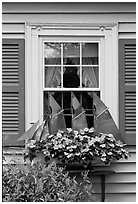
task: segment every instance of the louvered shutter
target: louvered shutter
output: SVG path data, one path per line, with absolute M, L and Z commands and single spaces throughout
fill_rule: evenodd
M 2 44 L 2 123 L 3 145 L 6 146 L 12 146 L 23 145 L 23 142 L 17 142 L 17 138 L 24 132 L 25 119 L 24 112 L 24 74 L 25 70 L 24 63 L 24 40 L 22 39 L 3 39 Z
M 128 39 L 120 40 L 119 41 L 119 74 L 120 80 L 119 78 L 120 86 L 120 128 L 121 132 L 125 137 L 126 135 L 126 140 L 128 145 L 136 145 L 136 41 L 131 39 L 127 40 Z

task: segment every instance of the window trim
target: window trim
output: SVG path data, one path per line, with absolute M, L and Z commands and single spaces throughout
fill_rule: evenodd
M 26 114 L 26 129 L 30 128 L 30 123 L 36 122 L 38 118 L 40 118 L 43 112 L 42 107 L 43 99 L 42 95 L 43 91 L 41 85 L 43 78 L 43 72 L 42 68 L 43 62 L 42 55 L 43 51 L 42 44 L 43 39 L 47 39 L 48 42 L 51 37 L 55 43 L 58 37 L 62 37 L 63 41 L 68 38 L 69 41 L 74 41 L 82 39 L 82 38 L 86 40 L 95 39 L 95 40 L 100 39 L 103 46 L 100 57 L 101 59 L 102 70 L 101 71 L 100 77 L 102 76 L 104 79 L 100 86 L 101 90 L 101 98 L 106 105 L 109 109 L 117 125 L 118 125 L 119 121 L 118 90 L 118 35 L 118 28 L 116 23 L 109 24 L 105 23 L 99 24 L 89 24 L 85 23 L 81 25 L 77 23 L 62 24 L 58 23 L 57 24 L 35 23 L 26 23 L 26 64 L 25 75 L 26 83 L 25 81 L 26 89 L 26 98 L 25 102 L 26 108 L 25 110 Z M 104 80 L 107 78 L 109 80 Z M 101 77 L 99 80 L 101 81 Z

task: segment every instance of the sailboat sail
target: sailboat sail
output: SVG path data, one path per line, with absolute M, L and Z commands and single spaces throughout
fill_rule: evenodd
M 65 131 L 66 130 L 66 126 L 65 119 L 63 113 L 63 111 L 52 95 L 50 94 L 49 98 L 49 102 L 52 109 L 52 114 L 47 121 L 38 127 L 39 121 L 39 120 L 35 123 L 33 124 L 31 128 L 26 131 L 17 141 L 23 140 L 27 140 L 32 138 L 38 141 L 42 138 L 44 140 L 49 133 L 49 131 L 51 135 L 59 131 L 57 130 L 61 130 Z M 92 96 L 90 93 L 90 95 L 93 99 L 93 104 L 95 108 L 95 114 L 94 126 L 96 131 L 108 134 L 113 134 L 116 140 L 121 140 L 119 141 L 125 142 L 125 141 L 115 123 L 107 107 L 94 92 L 93 92 Z M 87 127 L 87 122 L 84 109 L 83 108 L 74 94 L 73 92 L 72 94 L 72 104 L 74 111 L 74 113 L 72 119 L 73 129 L 80 130 L 81 130 Z M 48 124 L 49 122 L 50 126 L 48 128 Z
M 63 111 L 52 95 L 50 93 L 49 99 L 50 97 L 49 102 L 52 109 L 52 118 L 50 120 L 50 133 L 53 134 L 57 132 L 59 131 L 57 130 L 61 130 L 65 131 L 66 129 L 66 125 L 63 113 Z
M 125 141 L 118 129 L 109 111 L 107 107 L 94 92 L 93 95 L 93 104 L 95 107 L 95 130 L 96 128 L 97 132 L 100 132 L 108 134 L 113 134 L 113 136 L 114 136 L 116 140 L 121 140 L 119 141 L 125 142 Z
M 18 140 L 16 141 L 26 140 L 31 139 L 33 136 L 38 126 L 39 122 L 39 120 L 31 126 Z

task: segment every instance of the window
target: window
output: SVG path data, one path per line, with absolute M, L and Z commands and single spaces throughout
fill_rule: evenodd
M 118 116 L 118 64 L 118 40 L 117 31 L 118 27 L 117 24 L 104 24 L 100 25 L 83 23 L 82 25 L 76 23 L 68 24 L 61 24 L 57 23 L 53 24 L 46 24 L 28 23 L 26 26 L 26 51 L 25 82 L 26 89 L 25 104 L 25 113 L 26 117 L 25 124 L 25 129 L 30 128 L 31 124 L 36 122 L 40 117 L 43 122 L 42 116 L 46 108 L 46 100 L 50 94 L 56 94 L 60 91 L 61 99 L 59 104 L 62 106 L 65 97 L 63 96 L 67 91 L 74 94 L 79 92 L 80 96 L 79 103 L 81 103 L 82 93 L 92 94 L 93 91 L 97 92 L 100 96 L 101 100 L 105 103 L 114 119 L 117 125 L 119 123 Z M 72 71 L 75 66 L 79 81 L 78 79 L 79 84 L 71 84 L 70 87 L 66 87 L 64 73 L 70 70 Z M 72 64 L 68 64 L 70 59 Z M 53 49 L 52 55 L 49 54 Z M 104 29 L 100 29 L 102 25 Z
M 45 120 L 47 116 L 45 113 L 51 114 L 55 111 L 56 107 L 60 108 L 64 115 L 66 127 L 81 128 L 80 126 L 76 126 L 75 121 L 78 117 L 82 117 L 83 125 L 84 126 L 89 128 L 94 126 L 94 120 L 93 91 L 96 91 L 97 94 L 100 95 L 99 82 L 99 43 L 95 42 L 44 42 L 43 56 L 44 56 L 43 86 L 44 98 L 44 116 Z

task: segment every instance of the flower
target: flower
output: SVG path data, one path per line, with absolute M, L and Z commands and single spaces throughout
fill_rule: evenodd
M 89 133 L 93 133 L 94 132 L 94 128 L 93 127 L 89 129 Z
M 95 138 L 96 143 L 97 142 L 100 142 L 101 140 L 102 139 L 97 136 Z
M 31 140 L 27 142 L 29 143 L 26 144 L 26 147 L 32 148 L 36 147 L 35 146 L 36 141 L 35 140 Z
M 67 130 L 70 134 L 72 132 L 72 128 L 67 128 Z
M 104 148 L 105 146 L 106 148 L 106 144 L 101 144 L 100 147 Z
M 89 128 L 84 128 L 84 132 L 89 132 Z
M 114 153 L 110 152 L 109 151 L 108 155 L 112 155 Z
M 103 157 L 100 159 L 105 162 L 107 160 L 105 159 L 107 158 Z
M 45 141 L 43 140 L 37 141 L 33 140 L 29 140 L 26 146 L 26 150 L 24 153 L 25 157 L 28 158 L 27 157 L 31 158 L 37 156 L 39 152 L 43 154 L 47 161 L 47 158 L 53 158 L 58 160 L 63 161 L 66 163 L 83 163 L 84 167 L 91 161 L 95 161 L 95 158 L 100 158 L 100 160 L 106 164 L 110 164 L 113 160 L 117 160 L 122 158 L 127 159 L 128 157 L 128 151 L 123 147 L 126 145 L 119 141 L 116 141 L 113 135 L 111 134 L 98 133 L 93 129 L 95 128 L 86 128 L 83 130 L 77 131 L 79 130 L 72 130 L 71 128 L 67 128 L 67 129 L 68 130 L 64 131 L 59 130 L 57 133 L 49 135 Z

